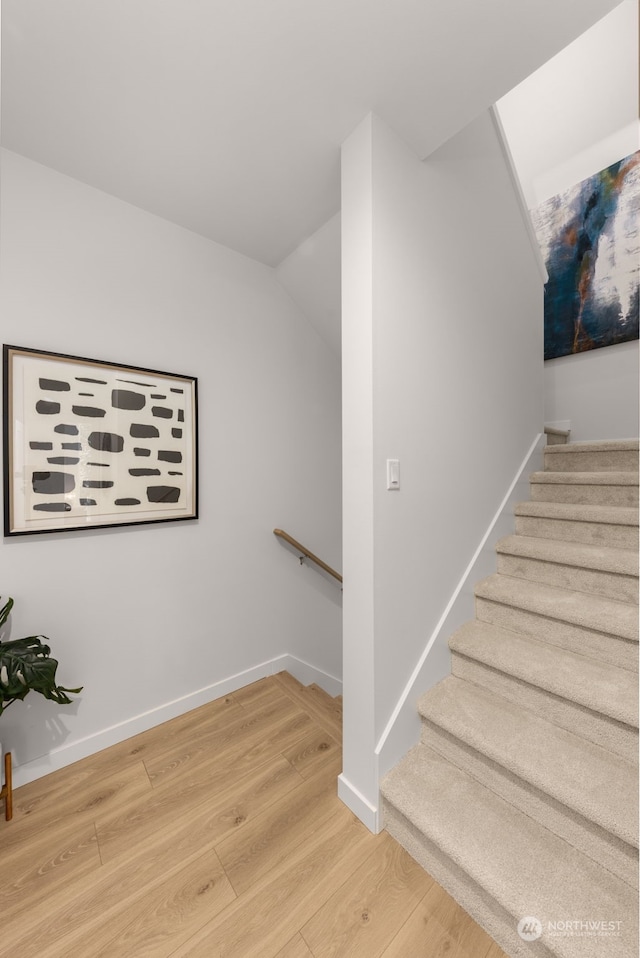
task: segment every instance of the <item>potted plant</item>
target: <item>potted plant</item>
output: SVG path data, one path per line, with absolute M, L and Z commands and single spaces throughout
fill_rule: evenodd
M 49 646 L 42 641 L 46 636 L 38 635 L 4 642 L 0 640 L 0 715 L 15 701 L 24 699 L 30 691 L 36 691 L 59 704 L 71 704 L 72 701 L 67 693 L 78 694 L 83 688 L 72 689 L 57 685 L 56 678 L 57 660 L 51 657 Z M 0 790 L 0 798 L 5 798 L 5 816 L 8 821 L 12 815 L 11 754 L 7 753 L 4 760 L 5 776 L 5 784 Z M 12 598 L 8 598 L 0 608 L 0 631 L 5 625 L 14 603 Z M 2 756 L 2 748 L 0 743 L 0 760 Z
M 0 640 L 0 715 L 15 701 L 24 699 L 31 690 L 36 691 L 59 704 L 71 704 L 72 702 L 67 693 L 78 694 L 83 687 L 72 689 L 56 685 L 56 670 L 59 662 L 50 656 L 50 647 L 43 643 L 43 639 L 49 641 L 46 636 L 38 635 L 4 642 Z M 0 608 L 0 631 L 6 622 L 14 603 L 12 598 L 8 598 Z

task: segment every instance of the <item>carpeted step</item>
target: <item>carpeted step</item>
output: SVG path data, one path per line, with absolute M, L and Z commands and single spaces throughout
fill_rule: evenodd
M 548 538 L 616 548 L 638 549 L 638 509 L 600 505 L 583 505 L 571 503 L 559 503 L 541 500 L 522 502 L 515 506 L 515 528 L 517 534 L 540 538 Z
M 419 711 L 423 720 L 423 742 L 581 851 L 628 882 L 637 886 L 638 872 L 638 769 L 615 755 L 478 686 L 450 676 L 428 691 L 420 700 Z
M 605 954 L 622 958 L 636 955 L 637 858 L 638 662 L 638 441 L 547 446 L 544 471 L 531 476 L 531 502 L 516 506 L 516 535 L 503 538 L 497 547 L 499 571 L 476 586 L 476 618 L 451 636 L 452 675 L 428 691 L 421 701 L 423 739 L 381 783 L 386 828 L 487 929 L 512 958 L 595 958 Z M 519 920 L 531 915 L 542 921 L 543 937 L 528 943 L 516 932 Z M 581 922 L 605 911 L 613 937 L 595 934 Z M 556 934 L 548 922 L 562 923 Z
M 523 578 L 581 592 L 605 596 L 621 601 L 638 603 L 638 555 L 633 551 L 600 546 L 577 544 L 563 541 L 514 535 L 505 537 L 498 542 L 496 548 L 498 555 L 497 571 L 501 574 Z
M 573 443 L 562 446 L 555 445 L 544 450 L 544 470 L 589 472 L 598 471 L 639 471 L 639 440 L 627 440 L 625 441 L 590 442 Z
M 638 503 L 638 473 L 621 471 L 601 472 L 570 472 L 544 471 L 533 473 L 530 477 L 532 499 L 536 501 L 542 500 L 560 502 L 569 502 L 593 505 L 603 505 L 629 507 L 636 507 Z
M 602 958 L 603 954 L 615 954 L 617 958 L 637 958 L 636 920 L 638 894 L 627 884 L 434 751 L 420 743 L 382 781 L 385 827 L 434 878 L 441 883 L 513 958 Z M 593 935 L 554 935 L 558 923 L 597 917 L 612 923 L 621 936 L 614 939 L 614 950 L 602 951 L 612 942 Z M 518 922 L 526 916 L 534 916 L 542 923 L 543 937 L 529 945 L 517 933 Z
M 590 595 L 509 576 L 493 574 L 476 585 L 476 616 L 479 621 L 528 636 L 572 652 L 592 658 L 607 664 L 638 672 L 638 609 L 631 604 L 599 596 Z
M 637 763 L 638 739 L 638 699 L 636 674 L 485 623 L 473 621 L 462 626 L 449 640 L 452 657 L 452 673 L 459 678 L 473 682 L 534 712 L 544 714 L 548 720 L 613 752 L 630 762 Z

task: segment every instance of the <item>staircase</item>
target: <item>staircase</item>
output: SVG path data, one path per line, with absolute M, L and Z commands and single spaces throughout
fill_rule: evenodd
M 452 674 L 424 695 L 419 704 L 423 727 L 421 740 L 381 783 L 386 828 L 489 933 L 511 958 L 633 958 L 637 957 L 638 843 L 638 441 L 547 445 L 544 471 L 531 476 L 531 501 L 516 506 L 516 534 L 497 543 L 497 572 L 476 587 L 476 617 L 451 636 Z

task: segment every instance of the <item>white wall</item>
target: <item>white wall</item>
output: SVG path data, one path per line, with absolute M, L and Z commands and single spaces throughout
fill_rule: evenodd
M 639 438 L 639 361 L 638 340 L 545 362 L 545 422 L 570 423 L 572 441 Z
M 277 278 L 322 337 L 338 356 L 341 351 L 341 278 L 340 213 L 337 213 L 319 229 L 304 241 L 276 267 L 275 272 Z
M 12 706 L 2 718 L 3 745 L 14 750 L 18 783 L 118 740 L 285 664 L 311 663 L 310 676 L 338 691 L 341 668 L 341 596 L 339 588 L 298 560 L 271 534 L 274 527 L 284 528 L 336 568 L 341 568 L 340 431 L 340 363 L 277 283 L 272 270 L 158 218 L 4 150 L 2 157 L 1 307 L 3 342 L 193 375 L 199 377 L 200 441 L 200 519 L 196 521 L 4 539 L 0 547 L 0 591 L 16 599 L 12 635 L 46 633 L 60 662 L 59 682 L 85 686 L 76 706 L 58 709 L 35 694 Z
M 640 130 L 638 122 L 638 5 L 636 0 L 625 0 L 618 7 L 498 102 L 498 109 L 528 205 L 531 209 L 640 148 Z M 637 341 L 545 362 L 545 421 L 550 422 L 570 422 L 572 440 L 627 438 L 638 435 L 639 346 Z
M 612 163 L 638 148 L 638 6 L 636 0 L 625 0 L 619 6 L 527 78 L 499 101 L 498 107 L 529 208 L 534 208 L 544 201 Z
M 376 116 L 367 118 L 343 146 L 343 425 L 345 474 L 343 547 L 345 578 L 344 621 L 345 762 L 339 794 L 375 828 L 377 823 L 378 756 L 388 723 L 430 635 L 542 425 L 542 280 L 494 123 L 487 112 L 423 162 Z M 449 671 L 445 635 L 428 659 L 423 678 L 428 686 Z M 401 491 L 386 492 L 386 458 L 401 459 Z M 406 704 L 415 717 L 415 697 Z

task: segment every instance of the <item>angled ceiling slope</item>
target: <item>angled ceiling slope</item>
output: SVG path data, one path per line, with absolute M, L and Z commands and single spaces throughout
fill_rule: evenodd
M 2 0 L 2 140 L 3 146 L 270 265 L 277 264 L 339 209 L 339 146 L 368 112 L 375 111 L 424 157 L 617 4 L 614 0 L 327 0 L 314 3 L 297 0 L 43 0 Z

